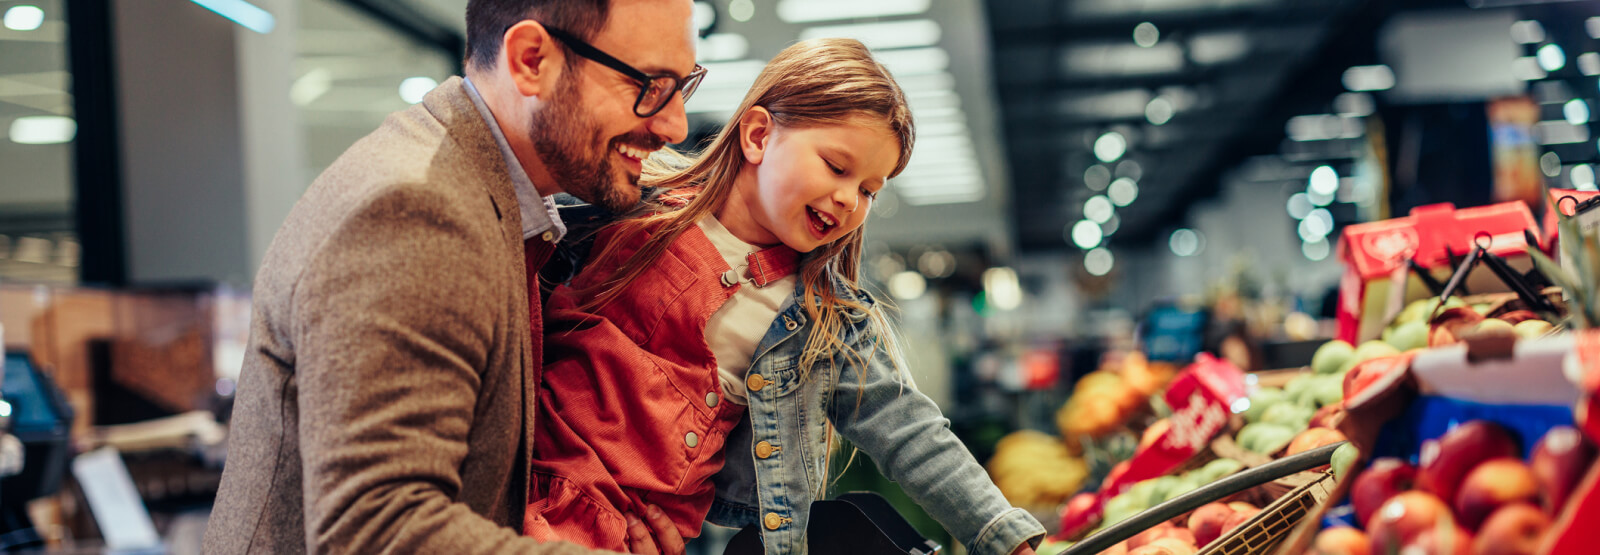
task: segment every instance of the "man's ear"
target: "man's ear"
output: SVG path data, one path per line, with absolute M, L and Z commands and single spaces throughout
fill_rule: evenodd
M 768 110 L 760 106 L 753 106 L 742 115 L 739 121 L 739 134 L 740 146 L 747 162 L 751 164 L 761 164 L 765 151 L 770 142 L 774 125 L 773 118 Z
M 532 20 L 523 20 L 509 28 L 503 36 L 502 54 L 505 58 L 509 74 L 519 93 L 526 97 L 539 97 L 555 88 L 556 81 L 560 76 L 558 70 L 564 66 L 564 53 L 540 23 Z

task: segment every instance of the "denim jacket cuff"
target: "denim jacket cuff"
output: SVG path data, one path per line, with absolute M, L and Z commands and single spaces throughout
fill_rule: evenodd
M 990 520 L 982 529 L 969 547 L 973 555 L 1008 555 L 1025 542 L 1035 549 L 1039 546 L 1046 532 L 1042 525 L 1026 511 L 1020 508 L 1011 508 Z

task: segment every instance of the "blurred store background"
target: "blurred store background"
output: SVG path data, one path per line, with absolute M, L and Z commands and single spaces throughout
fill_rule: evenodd
M 1123 365 L 1132 352 L 1168 373 L 1204 350 L 1252 372 L 1305 366 L 1321 341 L 1334 337 L 1343 264 L 1339 239 L 1347 226 L 1408 215 L 1415 207 L 1448 202 L 1459 208 L 1522 200 L 1543 218 L 1547 187 L 1596 191 L 1597 141 L 1590 120 L 1600 94 L 1600 2 L 1545 0 L 704 0 L 695 3 L 706 80 L 690 103 L 691 147 L 718 130 L 768 57 L 799 38 L 858 37 L 885 62 L 909 94 L 920 134 L 910 164 L 873 207 L 866 266 L 872 286 L 894 300 L 918 387 L 939 403 L 979 461 L 988 461 L 1000 436 L 1028 428 L 1058 435 L 1057 412 L 1086 373 Z M 194 552 L 223 462 L 227 417 L 247 333 L 250 284 L 267 244 L 301 191 L 346 147 L 460 69 L 463 0 L 0 0 L 0 313 L 6 356 L 5 397 L 49 405 L 27 422 L 0 403 L 0 416 L 27 447 L 25 464 L 0 464 L 5 530 L 28 524 L 52 547 L 91 546 L 157 534 L 171 552 Z M 119 450 L 141 502 L 110 509 L 150 515 L 149 529 L 114 531 L 89 508 L 72 461 L 107 445 Z M 894 492 L 866 465 L 857 465 L 840 486 Z M 895 497 L 921 532 L 950 546 L 948 535 Z M 1089 463 L 1069 495 L 1106 472 Z

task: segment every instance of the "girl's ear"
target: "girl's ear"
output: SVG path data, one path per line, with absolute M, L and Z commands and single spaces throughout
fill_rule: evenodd
M 762 106 L 753 106 L 742 115 L 739 122 L 739 134 L 740 146 L 747 162 L 756 166 L 761 163 L 773 131 L 773 120 L 769 111 Z

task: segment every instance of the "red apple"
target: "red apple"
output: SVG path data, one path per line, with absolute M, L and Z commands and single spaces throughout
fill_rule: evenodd
M 1384 502 L 1366 522 L 1366 529 L 1371 540 L 1371 545 L 1373 553 L 1390 553 L 1392 549 L 1411 544 L 1423 531 L 1442 526 L 1455 527 L 1449 507 L 1435 495 L 1421 491 L 1405 491 Z
M 1516 457 L 1520 452 L 1515 438 L 1501 426 L 1487 421 L 1475 420 L 1462 424 L 1447 432 L 1435 441 L 1426 441 L 1422 444 L 1419 459 L 1417 484 L 1420 488 L 1434 493 L 1442 499 L 1453 501 L 1457 498 L 1460 485 L 1469 472 L 1481 462 L 1498 457 Z
M 1224 522 L 1222 535 L 1227 536 L 1235 532 L 1238 527 L 1244 524 L 1254 517 L 1256 513 L 1248 512 L 1235 512 L 1228 517 Z
M 1235 511 L 1225 504 L 1213 502 L 1200 507 L 1191 513 L 1187 521 L 1187 526 L 1194 536 L 1198 545 L 1203 546 L 1207 545 L 1223 534 L 1225 522 Z
M 1198 551 L 1195 547 L 1175 538 L 1163 538 L 1129 551 L 1127 555 L 1193 555 Z
M 1308 425 L 1311 428 L 1322 428 L 1337 429 L 1339 424 L 1344 418 L 1344 414 L 1342 403 L 1334 403 L 1319 408 L 1314 414 Z
M 1399 551 L 1401 555 L 1470 555 L 1472 551 L 1473 537 L 1468 532 L 1453 524 L 1443 524 L 1422 531 L 1409 543 Z
M 1372 555 L 1370 540 L 1366 534 L 1354 528 L 1342 526 L 1323 530 L 1315 537 L 1311 554 L 1316 555 Z
M 1525 503 L 1513 503 L 1500 508 L 1490 515 L 1480 528 L 1473 546 L 1473 555 L 1535 555 L 1545 532 L 1551 525 L 1551 520 L 1536 506 Z
M 1557 426 L 1548 431 L 1537 443 L 1530 459 L 1530 466 L 1542 485 L 1546 494 L 1544 508 L 1548 515 L 1554 516 L 1559 514 L 1567 499 L 1583 478 L 1595 456 L 1595 447 L 1586 441 L 1581 432 L 1570 426 Z
M 1310 428 L 1297 434 L 1287 448 L 1286 455 L 1292 455 L 1312 449 L 1346 440 L 1345 436 L 1339 431 L 1328 428 Z
M 1106 550 L 1102 551 L 1099 555 L 1127 555 L 1129 551 L 1127 544 L 1127 540 L 1115 544 Z
M 1416 478 L 1417 469 L 1402 459 L 1391 457 L 1383 457 L 1373 461 L 1365 471 L 1356 476 L 1350 490 L 1350 498 L 1358 520 L 1363 523 L 1367 522 L 1383 503 L 1394 496 L 1411 489 Z
M 1455 503 L 1456 513 L 1462 524 L 1470 530 L 1477 530 L 1488 516 L 1501 506 L 1518 502 L 1526 502 L 1538 505 L 1541 499 L 1540 482 L 1530 467 L 1516 458 L 1503 457 L 1486 461 L 1473 468 L 1461 486 Z
M 1166 537 L 1168 531 L 1174 527 L 1169 522 L 1162 522 L 1143 531 L 1131 537 L 1127 540 L 1130 550 L 1139 548 L 1153 541 L 1162 537 Z

